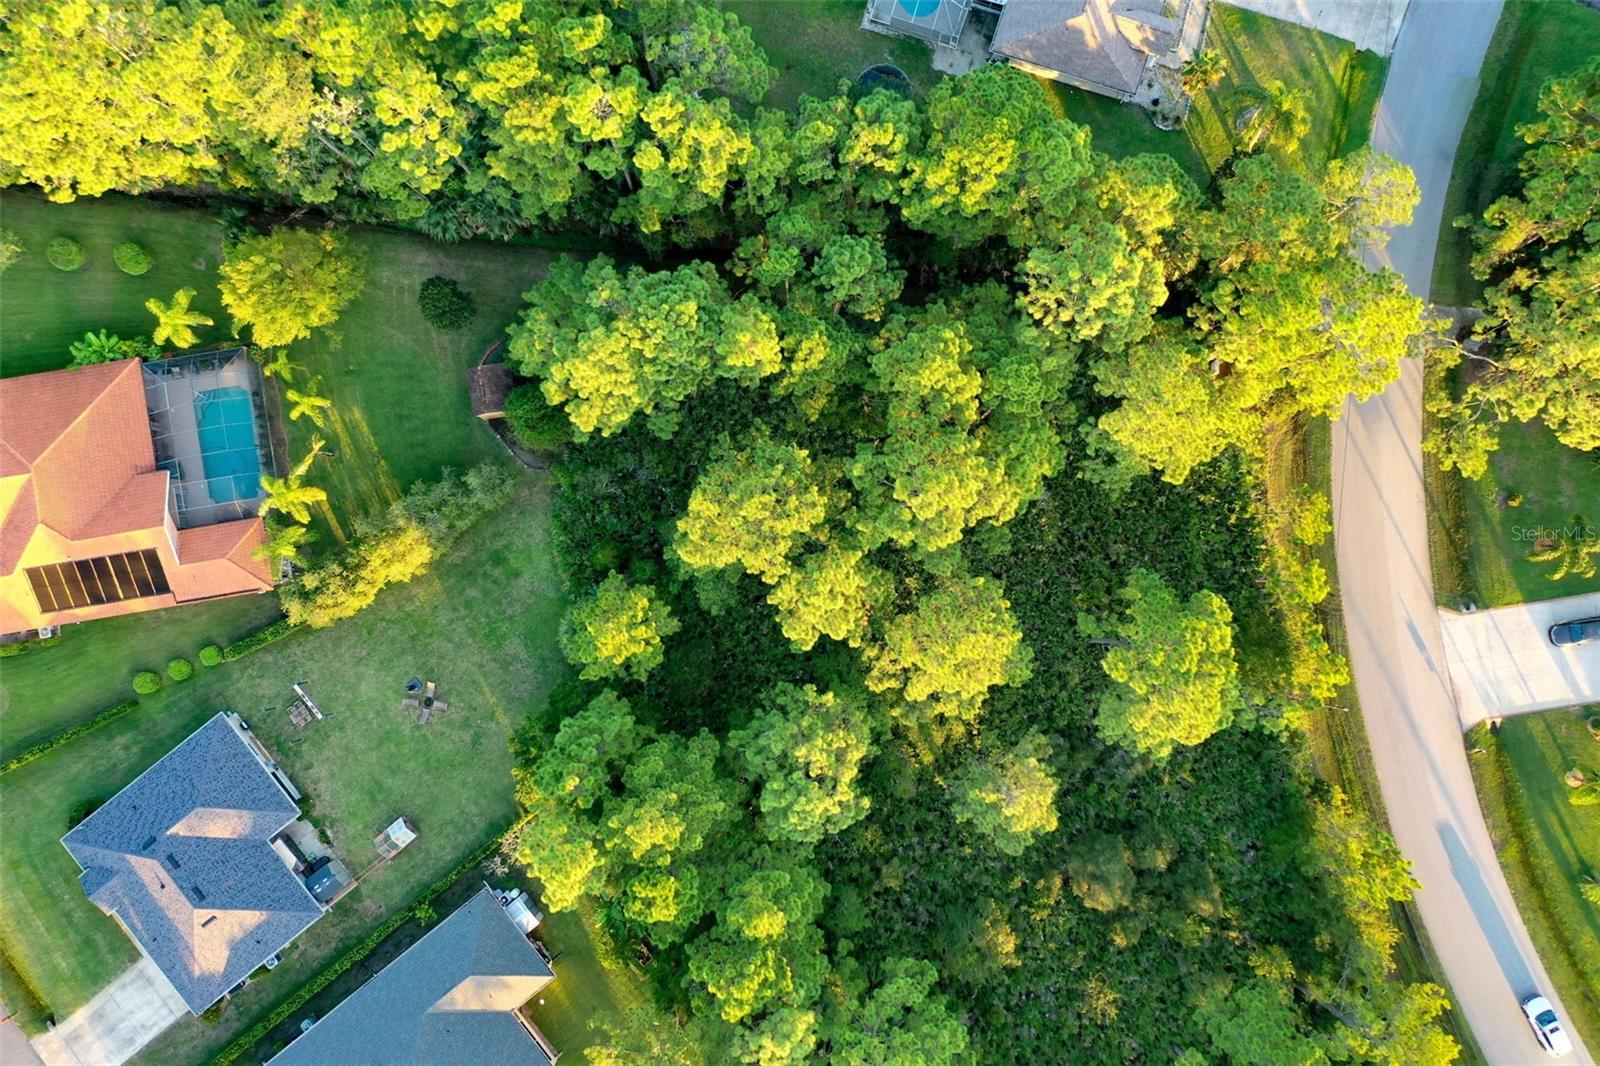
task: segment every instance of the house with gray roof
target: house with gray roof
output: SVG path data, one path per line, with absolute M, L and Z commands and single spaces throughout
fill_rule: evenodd
M 227 711 L 213 717 L 73 829 L 61 841 L 81 867 L 80 884 L 88 899 L 122 925 L 144 954 L 155 963 L 194 1014 L 202 1013 L 285 947 L 326 912 L 299 875 L 272 846 L 280 834 L 299 818 L 298 792 L 237 715 Z
M 497 1066 L 551 1066 L 557 1055 L 536 1027 L 519 1012 L 554 976 L 547 961 L 487 885 L 273 1058 L 268 1066 L 434 1066 L 445 1063 L 482 1063 Z
M 991 40 L 991 55 L 1031 73 L 1125 101 L 1137 95 L 1148 74 L 1159 68 L 1176 71 L 1199 50 L 1205 32 L 1206 0 L 1006 0 Z

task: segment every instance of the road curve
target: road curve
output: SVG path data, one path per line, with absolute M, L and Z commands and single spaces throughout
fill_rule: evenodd
M 1548 1061 L 1520 1014 L 1519 1000 L 1538 991 L 1557 1001 L 1503 878 L 1474 790 L 1449 679 L 1429 567 L 1421 446 L 1422 366 L 1410 359 L 1397 382 L 1369 403 L 1349 404 L 1334 428 L 1333 500 L 1340 582 L 1355 683 L 1391 828 L 1420 882 L 1416 905 L 1454 992 L 1455 1000 L 1490 1064 L 1512 1066 Z M 1426 298 L 1452 161 L 1477 90 L 1479 73 L 1503 0 L 1413 0 L 1398 38 L 1375 120 L 1373 146 L 1412 167 L 1423 195 L 1411 225 L 1395 232 L 1388 248 L 1368 253 L 1369 266 L 1391 266 L 1402 274 L 1413 292 Z M 1594 1064 L 1580 1041 L 1568 1063 Z

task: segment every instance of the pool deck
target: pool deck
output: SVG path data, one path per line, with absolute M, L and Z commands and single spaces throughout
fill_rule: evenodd
M 209 493 L 195 399 L 202 392 L 231 388 L 243 389 L 251 398 L 255 446 L 261 472 L 273 472 L 260 371 L 242 350 L 223 366 L 198 365 L 208 361 L 204 355 L 156 362 L 145 367 L 145 384 L 159 466 L 172 472 L 172 510 L 181 529 L 254 516 L 264 493 L 245 499 L 216 499 Z

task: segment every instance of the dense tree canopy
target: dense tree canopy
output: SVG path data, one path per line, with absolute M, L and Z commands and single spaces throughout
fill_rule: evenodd
M 685 1020 L 682 1030 L 638 1009 L 600 1020 L 595 1062 L 692 1062 L 698 1053 L 762 1064 L 901 1064 L 1447 1058 L 1437 989 L 1392 981 L 1392 905 L 1413 887 L 1392 842 L 1332 789 L 1312 781 L 1294 722 L 1332 698 L 1341 674 L 1314 615 L 1328 578 L 1307 560 L 1319 514 L 1263 506 L 1258 458 L 1268 430 L 1380 390 L 1414 349 L 1422 310 L 1391 271 L 1367 272 L 1350 254 L 1408 216 L 1417 194 L 1404 169 L 1369 153 L 1305 169 L 1244 153 L 1202 190 L 1164 155 L 1109 160 L 1026 74 L 991 64 L 909 98 L 885 91 L 803 99 L 791 114 L 759 106 L 776 73 L 735 17 L 704 0 L 126 2 L 21 2 L 0 27 L 0 183 L 36 183 L 55 198 L 199 185 L 356 221 L 403 222 L 441 239 L 558 229 L 603 238 L 612 254 L 556 260 L 510 329 L 506 356 L 572 443 L 553 458 L 554 545 L 576 599 L 562 642 L 578 671 L 517 736 L 516 798 L 532 818 L 516 852 L 553 912 L 591 903 L 607 937 L 646 959 L 653 998 Z M 360 285 L 322 229 L 249 236 L 230 250 L 223 299 L 262 344 L 322 326 Z M 294 620 L 328 625 L 424 567 L 458 529 L 447 499 L 424 492 L 363 525 L 350 552 L 309 570 L 284 595 Z M 271 509 L 300 518 L 320 502 L 304 471 L 274 487 Z M 1295 122 L 1284 105 L 1256 117 L 1260 141 Z M 1583 131 L 1551 125 L 1550 143 L 1582 144 Z M 1549 298 L 1581 302 L 1581 277 Z

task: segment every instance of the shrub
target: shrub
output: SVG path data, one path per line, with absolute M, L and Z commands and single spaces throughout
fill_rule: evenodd
M 160 676 L 154 671 L 147 670 L 136 673 L 133 679 L 133 687 L 135 692 L 141 695 L 149 695 L 158 691 L 162 684 Z
M 71 238 L 62 236 L 54 239 L 47 246 L 46 257 L 51 266 L 61 271 L 70 272 L 78 270 L 83 264 L 85 256 L 81 245 Z
M 443 330 L 458 330 L 468 324 L 476 313 L 475 299 L 452 279 L 439 276 L 433 276 L 424 281 L 419 289 L 418 304 L 424 319 L 437 328 Z
M 538 384 L 528 383 L 514 387 L 505 401 L 505 419 L 515 438 L 525 447 L 541 453 L 555 452 L 572 440 L 572 426 L 561 407 L 548 404 Z
M 151 269 L 152 260 L 148 252 L 135 242 L 127 241 L 118 244 L 113 251 L 113 260 L 120 271 L 131 276 L 142 276 Z
M 192 676 L 194 672 L 193 664 L 183 658 L 175 658 L 167 664 L 167 674 L 175 681 L 183 681 Z
M 10 230 L 0 229 L 0 273 L 2 273 L 17 261 L 25 250 L 20 238 Z
M 63 636 L 59 633 L 51 637 L 25 641 L 20 641 L 0 646 L 0 657 L 9 657 L 22 655 L 36 648 L 50 647 L 59 643 Z
M 332 324 L 347 303 L 362 291 L 364 259 L 353 251 L 342 234 L 327 231 L 278 227 L 266 235 L 246 236 L 227 248 L 219 285 L 222 303 L 234 319 L 235 334 L 248 325 L 254 342 L 261 347 L 279 347 L 310 336 L 311 330 Z
M 93 718 L 19 754 L 0 766 L 0 774 L 8 773 L 37 759 L 58 747 L 138 708 L 140 704 L 138 700 L 131 699 L 115 705 L 97 714 Z M 159 688 L 159 676 L 149 673 Z
M 291 633 L 295 627 L 287 618 L 272 623 L 258 631 L 226 646 L 222 652 L 222 661 L 232 662 Z
M 218 645 L 209 645 L 202 648 L 198 654 L 199 663 L 206 667 L 213 667 L 223 662 L 223 651 Z

